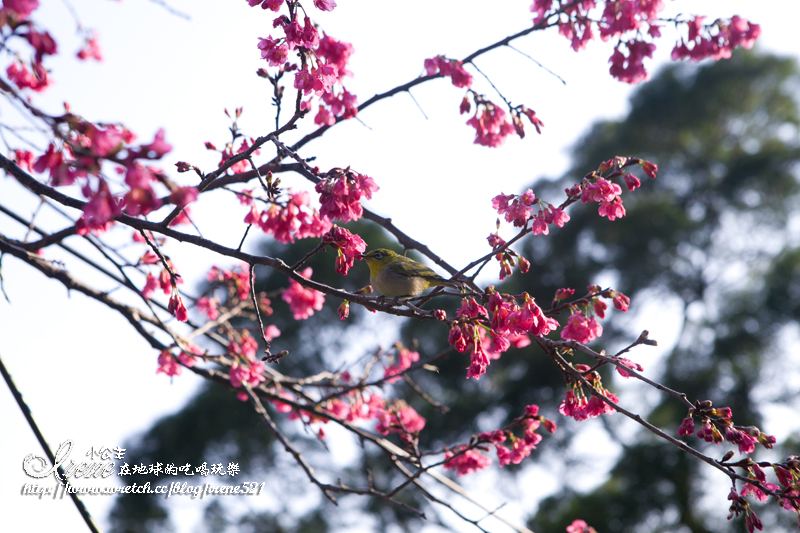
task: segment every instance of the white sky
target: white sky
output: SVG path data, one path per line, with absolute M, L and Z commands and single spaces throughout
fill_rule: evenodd
M 463 92 L 441 79 L 412 90 L 428 120 L 405 93 L 378 104 L 358 116 L 370 129 L 353 120 L 340 125 L 301 151 L 323 168 L 348 165 L 373 177 L 382 188 L 368 205 L 457 267 L 487 252 L 485 238 L 494 228 L 495 215 L 488 201 L 499 192 L 517 193 L 537 177 L 559 175 L 568 166 L 567 150 L 594 120 L 623 116 L 631 88 L 611 79 L 607 72 L 611 43 L 594 42 L 580 55 L 570 50 L 568 41 L 553 31 L 520 39 L 514 45 L 566 79 L 565 85 L 511 49 L 498 50 L 475 61 L 510 100 L 530 106 L 546 124 L 540 137 L 529 126 L 525 140 L 511 139 L 499 150 L 472 145 L 473 131 L 457 111 Z M 33 101 L 55 113 L 66 99 L 74 111 L 93 121 L 123 122 L 146 142 L 162 126 L 174 148 L 161 165 L 172 173 L 174 161 L 185 160 L 210 171 L 219 159 L 202 148 L 206 140 L 221 146 L 227 138 L 228 122 L 221 109 L 244 106 L 241 128 L 252 137 L 270 132 L 274 123 L 268 83 L 253 74 L 261 66 L 256 41 L 270 33 L 273 13 L 249 8 L 245 1 L 174 0 L 171 5 L 191 15 L 191 22 L 171 15 L 153 2 L 71 1 L 85 26 L 99 28 L 105 61 L 101 64 L 72 61 L 79 44 L 66 3 L 47 0 L 33 18 L 55 35 L 62 54 L 50 63 L 57 86 Z M 119 446 L 160 416 L 178 410 L 199 382 L 187 374 L 172 381 L 155 373 L 157 354 L 136 335 L 123 319 L 9 258 L 2 263 L 5 287 L 13 306 L 0 299 L 0 353 L 52 448 L 67 439 L 75 440 L 74 459 L 92 447 Z M 355 45 L 348 87 L 361 101 L 421 74 L 423 59 L 439 54 L 458 58 L 530 25 L 529 1 L 387 2 L 341 0 L 332 14 L 310 10 L 327 33 Z M 5 386 L 0 386 L 0 462 L 5 470 L 0 482 L 0 506 L 9 529 L 83 531 L 85 527 L 69 500 L 49 501 L 19 495 L 22 485 L 31 481 L 19 467 L 25 455 L 42 453 Z M 739 14 L 762 25 L 761 49 L 798 56 L 796 22 L 800 17 L 800 2 L 717 1 L 668 3 L 670 13 L 698 11 L 711 17 Z M 205 236 L 238 244 L 245 212 L 237 203 L 219 195 L 200 202 L 193 211 Z M 167 249 L 191 287 L 211 264 L 230 265 L 227 261 L 172 244 Z M 18 213 L 28 217 L 37 202 L 7 178 L 0 178 L 0 195 L 11 198 Z M 103 529 L 110 497 L 84 497 L 84 501 Z M 674 38 L 666 28 L 655 61 L 648 62 L 651 72 L 667 58 Z M 0 232 L 19 238 L 19 225 L 0 214 Z M 62 229 L 64 221 L 50 215 L 36 220 L 48 230 Z M 477 90 L 500 101 L 474 70 Z M 285 176 L 284 185 L 307 189 L 301 178 Z M 76 265 L 69 257 L 48 249 L 47 256 Z M 195 517 L 188 516 L 180 531 L 190 531 Z M 529 512 L 531 508 L 509 507 L 510 514 Z M 77 269 L 77 275 L 91 281 L 90 271 Z M 658 325 L 648 327 L 658 339 Z M 367 275 L 357 266 L 352 275 Z M 663 330 L 661 340 L 674 333 Z

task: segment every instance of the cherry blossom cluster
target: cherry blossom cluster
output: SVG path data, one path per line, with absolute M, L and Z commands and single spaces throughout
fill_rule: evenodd
M 377 424 L 375 429 L 382 434 L 398 433 L 404 441 L 411 442 L 417 433 L 424 428 L 426 421 L 411 407 L 401 401 L 389 402 L 378 394 L 367 389 L 356 388 L 322 403 L 320 407 L 336 419 L 348 422 L 356 422 L 364 420 L 375 420 Z M 294 407 L 286 401 L 272 398 L 271 402 L 279 412 L 288 414 L 288 420 L 300 420 L 305 424 L 328 423 L 329 419 L 308 410 Z M 299 400 L 285 389 L 277 390 L 270 388 L 271 393 L 294 403 Z M 341 381 L 347 383 L 351 377 L 346 372 L 341 375 Z M 326 437 L 321 427 L 317 434 L 321 438 Z
M 413 441 L 418 433 L 423 429 L 426 423 L 425 418 L 421 416 L 410 406 L 401 400 L 395 400 L 378 412 L 377 419 L 378 423 L 375 429 L 384 436 L 390 433 L 395 433 L 399 434 L 402 440 L 408 443 Z
M 494 445 L 498 460 L 501 467 L 511 464 L 520 464 L 532 451 L 543 437 L 535 431 L 543 424 L 546 430 L 553 434 L 557 428 L 556 423 L 538 414 L 539 408 L 535 405 L 528 405 L 525 409 L 525 415 L 516 419 L 505 428 L 489 432 L 484 432 L 473 438 L 469 445 L 461 445 L 453 450 L 447 449 L 444 469 L 456 471 L 459 476 L 470 474 L 482 470 L 491 464 L 491 459 L 480 452 L 489 450 L 485 445 Z M 522 436 L 518 437 L 513 433 L 513 428 L 518 428 L 522 430 Z
M 702 25 L 703 17 L 694 17 L 690 20 L 665 21 L 658 17 L 665 6 L 664 0 L 586 0 L 574 2 L 566 2 L 559 0 L 534 0 L 529 9 L 536 14 L 533 20 L 535 25 L 547 22 L 558 25 L 559 33 L 570 40 L 573 50 L 580 51 L 597 35 L 604 41 L 616 38 L 617 44 L 609 60 L 611 64 L 609 71 L 612 76 L 626 83 L 635 84 L 649 79 L 649 74 L 644 66 L 644 58 L 652 58 L 656 47 L 651 40 L 660 37 L 664 22 L 674 22 L 676 26 L 685 25 L 688 29 L 688 39 L 681 38 L 672 51 L 672 60 L 691 59 L 697 61 L 709 57 L 715 59 L 730 57 L 732 50 L 740 45 L 750 49 L 760 34 L 760 26 L 737 16 L 727 20 L 720 19 L 707 26 Z
M 346 68 L 354 50 L 352 45 L 335 39 L 325 34 L 320 38 L 318 30 L 309 17 L 305 15 L 301 24 L 298 10 L 303 8 L 296 2 L 285 2 L 290 14 L 277 17 L 273 22 L 273 28 L 280 29 L 283 33 L 283 37 L 275 37 L 259 38 L 258 48 L 262 59 L 266 60 L 269 66 L 278 68 L 278 72 L 274 77 L 262 69 L 258 74 L 276 83 L 283 73 L 295 71 L 293 87 L 305 95 L 312 94 L 319 98 L 318 112 L 314 120 L 316 124 L 329 126 L 336 123 L 337 117 L 348 119 L 356 116 L 358 111 L 356 96 L 347 91 L 342 82 L 343 77 L 353 74 Z M 262 8 L 278 12 L 284 4 L 284 1 L 272 0 L 246 0 L 252 6 L 261 5 Z M 314 0 L 315 7 L 323 11 L 332 11 L 336 4 L 331 0 Z M 300 65 L 289 61 L 290 52 L 296 52 L 300 59 Z M 312 106 L 312 99 L 302 102 L 301 110 L 310 110 Z M 336 90 L 337 83 L 341 88 Z
M 344 228 L 334 225 L 331 230 L 322 237 L 323 243 L 330 245 L 337 251 L 337 257 L 335 263 L 335 268 L 336 272 L 344 275 L 348 274 L 349 270 L 354 264 L 355 259 L 361 255 L 366 249 L 366 243 L 361 237 Z
M 338 419 L 353 422 L 361 420 L 375 419 L 383 411 L 386 406 L 386 400 L 376 393 L 358 389 L 354 389 L 341 397 L 337 397 L 330 400 L 325 407 L 328 412 Z M 349 374 L 343 373 L 341 379 L 345 382 L 349 381 Z
M 177 285 L 183 283 L 183 279 L 178 274 L 173 264 L 170 259 L 165 257 L 165 264 L 157 277 L 149 272 L 146 277 L 145 285 L 141 292 L 142 296 L 147 299 L 151 299 L 154 295 L 155 291 L 161 289 L 164 293 L 170 295 L 168 306 L 168 312 L 174 316 L 180 321 L 185 322 L 188 320 L 188 312 L 179 294 Z M 151 265 L 160 263 L 161 259 L 152 252 L 148 251 L 139 260 L 139 265 Z
M 48 31 L 38 29 L 29 19 L 31 15 L 39 6 L 39 0 L 5 0 L 0 11 L 0 26 L 9 28 L 11 32 L 8 37 L 16 37 L 26 41 L 33 51 L 33 55 L 28 61 L 24 61 L 18 54 L 14 54 L 12 62 L 6 69 L 7 77 L 20 89 L 29 89 L 36 92 L 42 92 L 52 84 L 52 80 L 48 71 L 44 66 L 42 62 L 45 56 L 57 54 L 58 50 L 57 44 Z M 8 43 L 8 38 L 4 36 L 4 43 Z
M 216 266 L 212 266 L 205 277 L 210 284 L 220 284 L 228 288 L 230 293 L 240 300 L 247 300 L 250 294 L 251 286 L 248 266 L 244 264 L 228 269 L 222 269 Z
M 265 365 L 258 356 L 258 342 L 246 330 L 237 336 L 229 339 L 227 354 L 232 360 L 229 372 L 229 378 L 232 388 L 239 389 L 245 383 L 252 387 L 256 387 L 267 379 L 263 375 L 265 371 Z M 247 395 L 244 391 L 240 391 L 236 394 L 241 401 L 247 401 Z
M 190 368 L 196 364 L 197 360 L 196 356 L 203 355 L 203 351 L 198 347 L 191 343 L 182 341 L 186 348 L 185 350 L 180 350 L 178 354 L 174 355 L 169 349 L 163 350 L 159 355 L 157 360 L 158 366 L 156 373 L 162 373 L 170 377 L 178 376 L 181 374 L 183 366 Z
M 320 195 L 320 214 L 329 221 L 340 220 L 344 222 L 355 221 L 361 218 L 363 214 L 363 208 L 360 203 L 362 198 L 371 199 L 374 192 L 378 192 L 379 188 L 372 178 L 348 169 L 335 168 L 322 177 L 321 181 L 316 184 L 315 189 Z
M 376 420 L 375 430 L 383 435 L 394 433 L 399 435 L 402 441 L 409 444 L 415 442 L 418 434 L 425 426 L 426 420 L 410 406 L 402 400 L 389 401 L 368 389 L 356 388 L 321 404 L 322 408 L 336 419 L 348 422 L 356 422 L 364 420 Z M 328 423 L 329 419 L 307 410 L 297 408 L 279 399 L 269 400 L 279 412 L 288 414 L 289 420 L 300 420 L 305 424 Z M 290 401 L 298 400 L 285 389 L 280 390 L 270 389 L 272 393 Z M 351 379 L 348 372 L 341 374 L 341 381 L 346 383 Z M 317 433 L 320 438 L 326 437 L 321 428 Z
M 196 309 L 203 314 L 210 320 L 217 320 L 223 307 L 223 301 L 216 295 L 220 287 L 225 288 L 225 307 L 230 308 L 241 302 L 251 298 L 251 288 L 248 265 L 244 264 L 229 269 L 222 269 L 213 265 L 207 274 L 209 286 L 204 295 L 196 299 L 195 304 Z M 259 293 L 257 299 L 260 313 L 262 317 L 271 316 L 274 312 L 271 306 L 271 300 L 263 293 Z M 264 331 L 267 342 L 280 335 L 280 331 L 274 326 L 270 325 Z
M 251 136 L 249 140 L 240 132 L 237 121 L 243 115 L 243 107 L 237 107 L 232 117 L 227 109 L 224 109 L 224 113 L 232 122 L 230 129 L 232 138 L 230 142 L 225 143 L 223 149 L 218 149 L 213 143 L 209 142 L 204 143 L 206 149 L 212 151 L 217 151 L 221 153 L 220 167 L 233 157 L 249 149 L 255 141 Z M 250 169 L 250 163 L 246 158 L 238 161 L 229 167 L 231 172 L 235 174 L 246 172 Z M 261 151 L 257 149 L 250 154 L 253 155 L 259 155 Z M 243 138 L 236 149 L 235 142 L 240 138 Z
M 616 411 L 604 401 L 599 398 L 599 393 L 616 405 L 619 401 L 617 396 L 603 387 L 600 374 L 583 364 L 575 364 L 574 368 L 583 375 L 593 389 L 588 393 L 592 397 L 588 399 L 583 386 L 580 382 L 567 375 L 567 379 L 572 382 L 558 411 L 563 415 L 571 417 L 578 421 L 582 421 L 605 414 L 612 414 Z
M 521 256 L 511 249 L 506 249 L 506 250 L 495 255 L 495 259 L 499 262 L 501 267 L 499 277 L 500 281 L 504 280 L 508 277 L 512 275 L 513 269 L 519 261 L 519 269 L 522 274 L 527 273 L 530 268 L 530 262 L 525 258 Z
M 320 311 L 324 304 L 325 299 L 324 294 L 313 289 L 306 288 L 294 280 L 290 279 L 289 286 L 283 293 L 282 298 L 289 306 L 293 314 L 294 320 L 301 320 L 306 319 L 313 315 L 315 311 Z M 313 272 L 311 268 L 308 267 L 298 274 L 307 279 L 310 279 Z
M 731 450 L 723 459 L 722 464 L 730 468 L 738 467 L 744 470 L 746 476 L 750 481 L 745 483 L 741 490 L 737 493 L 735 481 L 727 498 L 731 502 L 728 519 L 744 514 L 746 529 L 751 533 L 756 529 L 763 530 L 763 525 L 745 497 L 751 497 L 763 503 L 768 501 L 768 493 L 773 496 L 780 507 L 789 512 L 797 514 L 800 521 L 800 458 L 793 456 L 788 457 L 784 463 L 755 462 L 749 458 L 744 459 L 736 463 L 727 463 L 726 460 L 734 455 Z M 766 481 L 766 475 L 761 466 L 772 468 L 780 485 Z
M 352 44 L 339 41 L 325 34 L 320 40 L 319 45 L 316 51 L 317 56 L 324 59 L 336 68 L 340 91 L 333 83 L 331 89 L 321 94 L 321 102 L 318 107 L 318 112 L 314 119 L 315 124 L 331 126 L 336 123 L 337 116 L 345 120 L 356 117 L 358 111 L 358 104 L 356 95 L 350 93 L 343 85 L 343 77 L 353 75 L 347 68 L 348 61 L 354 50 Z M 310 108 L 311 102 L 307 101 L 303 103 L 305 108 Z
M 760 26 L 738 16 L 733 16 L 730 20 L 718 19 L 709 25 L 703 25 L 704 16 L 697 16 L 685 23 L 688 28 L 688 36 L 686 40 L 682 39 L 672 50 L 672 60 L 687 59 L 698 62 L 707 57 L 715 60 L 731 58 L 732 50 L 739 46 L 750 50 L 761 33 Z
M 474 128 L 476 132 L 474 144 L 490 147 L 498 147 L 504 144 L 508 136 L 515 133 L 521 138 L 525 137 L 523 116 L 527 117 L 538 133 L 541 133 L 541 129 L 544 125 L 534 111 L 522 105 L 511 108 L 511 118 L 509 123 L 506 112 L 498 106 L 481 95 L 470 91 L 474 95 L 475 105 L 475 114 L 465 123 Z M 460 106 L 460 113 L 464 114 L 470 112 L 471 106 L 468 98 L 464 97 Z
M 392 364 L 386 367 L 384 373 L 384 377 L 388 383 L 394 383 L 400 379 L 399 375 L 403 373 L 412 366 L 413 363 L 419 361 L 419 353 L 415 351 L 410 350 L 400 343 L 398 341 L 394 346 L 396 350 L 396 355 L 393 360 Z
M 562 340 L 573 340 L 585 344 L 589 343 L 602 336 L 603 329 L 595 317 L 604 318 L 608 305 L 599 298 L 612 299 L 614 307 L 619 311 L 627 312 L 630 304 L 630 299 L 622 293 L 608 289 L 603 290 L 598 285 L 590 285 L 587 289 L 589 295 L 581 300 L 583 304 L 582 309 L 575 303 L 568 305 L 572 310 L 572 314 L 568 319 L 567 324 L 561 332 Z M 574 294 L 574 290 L 567 288 L 562 288 L 557 291 L 554 304 Z
M 586 175 L 580 183 L 565 191 L 570 199 L 580 198 L 582 203 L 595 202 L 600 204 L 598 212 L 601 217 L 607 217 L 610 221 L 624 217 L 626 213 L 621 198 L 622 188 L 617 184 L 609 180 L 620 177 L 630 192 L 641 186 L 640 180 L 635 176 L 625 171 L 625 168 L 634 165 L 639 165 L 646 175 L 651 178 L 656 178 L 657 165 L 642 159 L 618 156 L 602 163 L 597 170 Z
M 452 84 L 456 87 L 470 89 L 474 78 L 463 68 L 461 61 L 453 59 L 449 59 L 440 55 L 433 58 L 424 59 L 424 67 L 428 76 L 432 76 L 438 74 L 445 77 L 450 77 Z
M 321 215 L 319 211 L 311 207 L 311 198 L 309 192 L 301 191 L 294 193 L 288 192 L 286 202 L 271 201 L 266 209 L 259 211 L 252 200 L 252 191 L 247 195 L 239 195 L 241 203 L 250 204 L 250 210 L 244 218 L 245 224 L 255 224 L 265 233 L 273 235 L 278 242 L 284 243 L 293 243 L 297 239 L 323 236 L 331 229 L 332 225 L 328 219 Z
M 0 27 L 8 27 L 9 33 L 4 33 L 4 49 L 13 55 L 12 61 L 5 70 L 10 81 L 20 89 L 29 89 L 35 92 L 42 92 L 54 83 L 43 62 L 45 57 L 58 54 L 58 45 L 50 33 L 38 27 L 30 18 L 40 4 L 39 0 L 4 0 L 0 13 Z M 83 47 L 77 52 L 76 57 L 82 60 L 94 59 L 102 62 L 102 54 L 98 40 L 97 32 L 89 28 L 83 31 L 84 40 Z M 19 51 L 15 51 L 8 47 L 11 38 L 17 38 L 29 44 L 32 54 L 28 60 L 24 60 Z
M 595 529 L 587 524 L 584 520 L 576 519 L 570 525 L 566 527 L 566 533 L 598 533 Z
M 549 235 L 549 224 L 554 224 L 558 227 L 562 227 L 571 219 L 562 209 L 536 198 L 533 190 L 529 189 L 521 195 L 506 195 L 502 193 L 492 199 L 492 206 L 500 215 L 504 215 L 505 220 L 517 227 L 525 227 L 528 220 L 533 219 L 531 230 L 534 235 Z M 490 244 L 494 247 L 498 241 L 490 236 Z M 538 211 L 533 215 L 535 204 Z
M 16 161 L 23 167 L 35 172 L 49 174 L 50 184 L 56 187 L 70 186 L 77 183 L 81 185 L 81 192 L 88 201 L 76 226 L 79 234 L 95 233 L 100 234 L 110 229 L 114 218 L 123 213 L 133 216 L 145 215 L 161 207 L 163 203 L 155 192 L 154 185 L 161 183 L 171 192 L 167 200 L 183 208 L 197 198 L 197 190 L 193 187 L 181 187 L 166 178 L 162 170 L 156 167 L 143 165 L 141 160 L 157 160 L 173 149 L 164 139 L 164 129 L 158 131 L 151 143 L 134 146 L 130 144 L 137 138 L 133 133 L 121 126 L 110 124 L 94 124 L 73 115 L 68 110 L 66 115 L 54 119 L 68 126 L 68 132 L 63 134 L 60 145 L 51 142 L 46 151 L 31 164 L 32 154 L 21 150 L 15 152 Z M 115 162 L 114 172 L 125 177 L 120 192 L 112 192 L 108 180 L 102 172 L 103 159 Z M 185 219 L 175 219 L 174 223 L 185 223 Z
M 521 116 L 526 116 L 540 134 L 544 123 L 537 118 L 535 112 L 522 105 L 513 108 L 509 105 L 512 117 L 509 123 L 505 111 L 483 96 L 471 90 L 473 79 L 471 75 L 465 70 L 461 61 L 440 56 L 425 59 L 424 66 L 428 76 L 440 75 L 444 77 L 450 77 L 454 86 L 468 89 L 468 95 L 464 96 L 459 107 L 460 114 L 469 113 L 472 105 L 468 96 L 471 94 L 475 103 L 475 113 L 466 123 L 475 129 L 476 133 L 474 144 L 490 147 L 500 147 L 509 135 L 515 133 L 524 138 L 524 126 Z
M 555 319 L 547 317 L 531 297 L 525 293 L 520 297 L 523 301 L 521 308 L 517 303 L 516 297 L 497 292 L 491 288 L 487 307 L 480 305 L 472 298 L 462 300 L 462 306 L 456 312 L 457 318 L 452 321 L 447 341 L 459 352 L 463 353 L 471 349 L 471 363 L 468 369 L 467 378 L 479 379 L 486 371 L 492 359 L 498 359 L 501 353 L 506 351 L 512 346 L 521 347 L 530 343 L 528 335 L 545 336 L 558 327 L 558 323 Z
M 720 444 L 724 441 L 737 445 L 740 453 L 748 454 L 754 452 L 756 444 L 760 444 L 766 448 L 771 449 L 776 442 L 775 437 L 764 434 L 755 426 L 742 427 L 734 425 L 732 419 L 732 411 L 729 407 L 713 408 L 711 401 L 697 402 L 696 408 L 691 409 L 688 415 L 681 424 L 677 433 L 682 436 L 688 436 L 695 433 L 695 418 L 701 427 L 697 430 L 696 436 L 710 443 Z

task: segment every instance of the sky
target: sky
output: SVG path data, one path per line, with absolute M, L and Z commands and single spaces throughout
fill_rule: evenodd
M 513 49 L 499 49 L 475 61 L 507 98 L 534 109 L 545 125 L 541 136 L 529 128 L 525 140 L 512 139 L 498 150 L 472 145 L 473 133 L 457 110 L 464 93 L 445 80 L 436 80 L 399 95 L 375 105 L 302 149 L 321 168 L 349 166 L 374 178 L 381 189 L 367 205 L 458 267 L 488 252 L 485 237 L 494 230 L 495 217 L 489 200 L 498 193 L 519 193 L 541 176 L 559 176 L 569 168 L 569 150 L 594 122 L 623 116 L 632 87 L 610 79 L 607 62 L 613 44 L 593 41 L 581 54 L 572 51 L 567 40 L 552 31 L 523 38 L 513 45 L 558 75 L 553 75 Z M 180 159 L 210 171 L 218 163 L 218 155 L 204 150 L 204 142 L 225 143 L 229 122 L 222 109 L 245 108 L 239 126 L 252 138 L 270 132 L 273 124 L 269 85 L 254 74 L 264 64 L 256 50 L 257 39 L 270 33 L 272 13 L 248 7 L 245 1 L 176 0 L 167 3 L 191 18 L 176 16 L 153 0 L 45 2 L 33 19 L 52 32 L 63 52 L 49 64 L 57 85 L 33 102 L 54 113 L 66 102 L 90 121 L 122 122 L 147 142 L 162 127 L 174 149 L 161 163 L 169 172 Z M 179 410 L 200 381 L 188 373 L 173 380 L 156 374 L 156 355 L 121 318 L 11 259 L 4 259 L 1 270 L 11 305 L 0 299 L 0 354 L 52 448 L 72 438 L 76 461 L 91 448 L 122 446 L 159 417 Z M 440 54 L 458 58 L 530 25 L 529 1 L 481 2 L 476 1 L 383 3 L 365 0 L 341 0 L 332 14 L 310 9 L 316 22 L 331 36 L 354 44 L 348 89 L 363 100 L 422 74 L 423 59 Z M 0 479 L 0 502 L 6 524 L 44 530 L 80 531 L 85 529 L 71 502 L 20 495 L 21 486 L 32 481 L 18 468 L 26 454 L 43 454 L 6 388 L 0 386 L 0 425 L 6 438 L 0 440 L 0 460 L 5 473 Z M 762 25 L 761 50 L 796 56 L 800 53 L 794 25 L 800 17 L 800 2 L 717 1 L 667 2 L 669 14 L 700 9 L 711 18 L 738 14 Z M 236 246 L 240 238 L 244 209 L 225 195 L 211 195 L 194 206 L 194 217 L 206 237 Z M 167 248 L 191 290 L 211 265 L 231 266 L 226 260 L 173 244 Z M 102 63 L 74 61 L 79 44 L 73 12 L 85 28 L 98 28 L 104 58 Z M 0 195 L 26 217 L 36 209 L 37 198 L 20 190 L 8 177 L 0 177 Z M 57 250 L 47 256 L 63 260 L 80 277 L 111 291 L 114 287 Z M 83 499 L 103 529 L 112 499 L 96 495 Z M 652 72 L 667 61 L 674 35 L 665 31 L 655 59 L 646 64 Z M 44 209 L 36 222 L 51 231 L 65 227 L 65 219 Z M 0 213 L 0 233 L 21 238 L 24 229 Z M 654 337 L 674 338 L 669 324 L 648 325 Z M 489 84 L 474 70 L 477 90 L 498 101 Z M 303 178 L 285 176 L 284 186 L 309 189 Z M 180 531 L 192 530 L 191 504 L 181 503 L 188 520 Z M 529 512 L 532 500 L 509 510 L 511 514 Z M 13 121 L 13 112 L 0 102 L 0 116 Z M 310 129 L 306 126 L 285 136 L 289 142 Z M 389 331 L 375 340 L 387 346 L 393 340 Z M 181 175 L 182 184 L 191 184 L 191 175 Z M 257 239 L 249 239 L 249 251 L 255 250 Z

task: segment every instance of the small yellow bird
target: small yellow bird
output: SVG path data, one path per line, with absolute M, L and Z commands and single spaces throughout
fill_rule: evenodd
M 415 297 L 431 287 L 442 286 L 461 288 L 463 283 L 456 280 L 448 280 L 438 275 L 431 269 L 425 265 L 387 249 L 379 248 L 358 256 L 365 260 L 370 270 L 370 282 L 374 289 L 387 298 Z

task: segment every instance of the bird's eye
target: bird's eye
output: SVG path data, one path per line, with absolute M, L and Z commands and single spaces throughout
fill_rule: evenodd
M 382 255 L 383 256 L 380 252 L 376 252 L 374 255 L 375 259 L 379 259 L 378 260 L 382 259 Z

